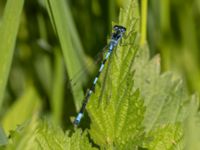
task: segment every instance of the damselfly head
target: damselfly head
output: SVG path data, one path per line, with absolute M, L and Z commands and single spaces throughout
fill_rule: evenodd
M 114 31 L 117 31 L 123 33 L 126 31 L 126 28 L 122 26 L 119 25 L 115 25 L 113 28 Z

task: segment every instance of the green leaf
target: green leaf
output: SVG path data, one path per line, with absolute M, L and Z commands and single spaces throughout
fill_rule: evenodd
M 37 144 L 39 149 L 49 149 L 62 150 L 66 149 L 75 150 L 87 150 L 85 149 L 91 150 L 95 148 L 92 148 L 89 142 L 86 132 L 82 133 L 82 131 L 80 130 L 76 130 L 76 132 L 71 135 L 73 136 L 70 136 L 70 132 L 68 130 L 64 135 L 64 132 L 58 127 L 56 127 L 51 124 L 46 122 L 43 122 L 38 126 L 36 134 L 35 141 Z
M 154 128 L 164 124 L 172 124 L 177 122 L 182 121 L 188 116 L 188 107 L 191 97 L 190 97 L 185 84 L 183 80 L 178 76 L 177 76 L 171 72 L 166 72 L 161 74 L 160 69 L 160 57 L 156 56 L 150 60 L 147 46 L 143 46 L 138 52 L 134 61 L 135 76 L 135 86 L 141 90 L 141 93 L 145 101 L 146 110 L 145 114 L 144 125 L 147 132 Z
M 143 146 L 149 150 L 168 150 L 179 149 L 181 148 L 177 146 L 183 137 L 183 133 L 180 124 L 172 125 L 172 124 L 170 125 L 165 125 L 155 129 L 156 130 L 151 130 L 149 134 L 147 135 L 153 140 L 150 142 L 146 144 L 148 145 L 145 146 Z
M 93 95 L 88 105 L 87 109 L 89 113 L 91 120 L 91 128 L 89 132 L 93 140 L 97 144 L 102 148 L 107 149 L 111 149 L 115 148 L 120 149 L 136 149 L 141 143 L 141 139 L 144 133 L 142 125 L 143 117 L 145 109 L 138 90 L 134 90 L 133 73 L 131 68 L 135 54 L 137 50 L 137 45 L 138 41 L 133 40 L 137 38 L 138 26 L 138 14 L 137 10 L 138 6 L 136 1 L 129 1 L 129 4 L 127 4 L 127 9 L 121 12 L 119 24 L 127 27 L 127 35 L 130 31 L 129 37 L 122 42 L 130 43 L 126 46 L 122 47 L 119 46 L 113 53 L 100 78 L 100 82 L 97 85 L 95 91 L 95 95 Z
M 3 102 L 3 98 L 8 77 L 12 61 L 14 49 L 15 44 L 18 30 L 20 21 L 20 17 L 21 15 L 24 2 L 24 0 L 7 0 L 6 6 L 4 12 L 3 19 L 0 26 L 0 70 L 0 109 L 1 107 Z
M 84 58 L 83 49 L 79 40 L 77 32 L 75 29 L 75 25 L 74 25 L 72 17 L 67 4 L 65 0 L 54 1 L 50 0 L 46 0 L 47 7 L 50 18 L 56 33 L 57 33 L 60 42 L 61 48 L 63 53 L 69 79 L 72 79 L 77 72 L 78 71 L 82 68 L 84 68 Z M 83 97 L 83 91 L 81 86 L 81 82 L 77 82 L 76 86 L 72 86 L 73 95 L 75 99 L 75 104 L 77 109 L 79 109 L 81 104 L 81 101 Z M 82 81 L 85 79 L 83 75 Z
M 39 96 L 32 85 L 29 85 L 24 92 L 24 94 L 18 99 L 16 101 L 9 109 L 7 113 L 4 116 L 2 120 L 2 124 L 4 129 L 5 129 L 7 136 L 10 130 L 14 130 L 17 126 L 29 120 L 34 113 L 38 113 L 39 110 L 41 106 L 41 101 Z
M 98 102 L 93 99 L 88 106 L 89 114 L 92 123 L 91 124 L 91 128 L 90 133 L 93 140 L 99 145 L 106 148 L 116 147 L 120 148 L 125 147 L 130 143 L 132 144 L 131 147 L 136 146 L 143 133 L 142 123 L 143 119 L 144 111 L 143 102 L 139 97 L 139 93 L 138 91 L 134 93 L 131 92 L 131 88 L 132 84 L 130 84 L 130 87 L 128 84 L 126 89 L 121 92 L 119 91 L 122 89 L 119 89 L 118 93 L 123 95 L 122 96 L 118 95 L 115 97 L 114 95 L 109 98 L 110 99 L 103 98 L 101 103 L 99 107 L 96 106 L 98 106 Z M 130 77 L 128 81 L 128 78 L 126 82 L 130 82 Z M 119 102 L 115 101 L 118 100 Z
M 48 121 L 47 120 L 43 121 L 39 121 L 38 122 L 36 118 L 32 118 L 34 119 L 27 125 L 19 130 L 14 131 L 11 137 L 12 142 L 8 145 L 7 149 L 11 150 L 18 149 L 34 149 L 41 150 L 45 149 L 62 150 L 68 149 L 73 150 L 94 150 L 97 148 L 93 148 L 89 142 L 89 140 L 85 131 L 84 133 L 80 130 L 76 130 L 71 136 L 69 131 L 68 130 L 65 134 L 62 130 L 62 129 L 52 124 Z
M 185 149 L 190 150 L 195 150 L 200 149 L 200 142 L 199 144 L 200 138 L 200 113 L 198 109 L 199 109 L 199 100 L 198 96 L 194 95 L 191 100 L 191 101 L 188 112 L 189 112 L 189 115 L 187 119 L 183 122 L 184 126 L 184 144 Z
M 38 122 L 36 122 L 37 116 L 33 116 L 32 120 L 29 121 L 31 122 L 22 123 L 24 124 L 18 125 L 18 126 L 14 131 L 13 129 L 11 133 L 10 131 L 10 137 L 8 145 L 6 146 L 6 150 L 10 150 L 23 149 L 37 149 L 37 145 L 33 142 L 35 138 L 35 130 L 38 125 Z
M 68 149 L 77 150 L 96 150 L 96 148 L 92 147 L 90 142 L 89 141 L 88 137 L 87 132 L 83 132 L 80 130 L 76 130 L 70 138 L 69 133 L 68 131 L 66 135 L 68 135 L 67 139 L 68 141 Z

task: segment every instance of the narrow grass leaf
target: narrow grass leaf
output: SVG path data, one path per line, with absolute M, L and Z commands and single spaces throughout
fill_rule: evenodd
M 78 39 L 77 33 L 76 33 L 71 15 L 68 7 L 66 1 L 62 0 L 58 1 L 46 0 L 46 1 L 48 12 L 54 28 L 58 36 L 61 46 L 62 51 L 64 56 L 65 63 L 67 70 L 68 75 L 71 80 L 73 77 L 80 69 L 84 67 L 84 63 L 83 59 L 84 57 L 81 45 Z M 72 92 L 75 99 L 76 108 L 79 109 L 81 104 L 81 101 L 83 97 L 83 93 L 81 85 L 82 84 L 78 82 L 76 86 L 72 86 Z M 83 81 L 84 79 L 84 75 L 82 79 Z
M 22 9 L 24 4 L 24 0 L 7 0 L 6 6 L 4 12 L 3 19 L 1 23 L 0 30 L 0 108 L 1 108 L 3 100 L 5 89 L 8 78 L 9 73 L 12 61 L 14 49 L 16 41 L 17 34 L 20 22 L 21 12 L 22 14 Z

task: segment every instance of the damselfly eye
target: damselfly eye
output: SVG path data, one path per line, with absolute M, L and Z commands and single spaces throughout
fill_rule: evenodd
M 126 30 L 125 26 L 124 28 L 123 26 L 121 29 L 122 32 L 125 32 Z
M 116 31 L 125 32 L 126 30 L 126 28 L 122 26 L 116 25 L 112 28 Z
M 119 29 L 119 26 L 116 25 L 112 28 L 116 31 Z

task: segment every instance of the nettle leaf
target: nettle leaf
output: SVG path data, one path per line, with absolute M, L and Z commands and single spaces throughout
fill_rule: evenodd
M 135 0 L 130 0 L 127 9 L 122 11 L 121 12 L 119 24 L 127 27 L 127 33 L 130 33 L 128 38 L 123 41 L 122 45 L 127 45 L 125 46 L 119 46 L 114 51 L 109 61 L 100 78 L 100 82 L 96 85 L 96 93 L 92 97 L 89 103 L 87 108 L 89 115 L 91 119 L 91 128 L 89 131 L 93 141 L 97 144 L 102 148 L 132 149 L 137 148 L 141 143 L 141 139 L 143 136 L 143 129 L 142 125 L 143 117 L 145 109 L 143 105 L 143 101 L 140 97 L 139 91 L 134 89 L 133 75 L 133 71 L 131 70 L 134 57 L 137 50 L 137 45 L 138 41 L 136 40 L 138 35 L 138 19 L 139 19 L 137 10 L 138 6 Z
M 14 131 L 13 132 L 10 141 L 11 141 L 9 145 L 5 148 L 12 150 L 13 149 L 33 149 L 41 150 L 45 149 L 62 150 L 68 149 L 73 150 L 94 150 L 97 148 L 93 148 L 89 142 L 89 140 L 86 132 L 82 132 L 81 130 L 76 130 L 71 136 L 69 131 L 68 130 L 65 134 L 63 131 L 60 127 L 57 127 L 47 121 L 38 121 L 34 120 L 24 126 L 18 127 L 21 128 Z
M 91 119 L 91 128 L 89 132 L 94 142 L 102 148 L 132 149 L 137 148 L 142 143 L 147 143 L 149 149 L 178 149 L 185 146 L 182 142 L 183 136 L 182 124 L 189 114 L 189 106 L 192 96 L 189 95 L 185 84 L 181 77 L 171 72 L 161 73 L 160 66 L 160 57 L 156 56 L 150 59 L 148 47 L 143 45 L 137 52 L 137 45 L 138 29 L 137 23 L 138 17 L 133 17 L 134 11 L 135 1 L 129 1 L 131 2 L 125 14 L 121 13 L 120 20 L 124 26 L 135 27 L 135 30 L 127 40 L 129 43 L 133 42 L 134 44 L 124 47 L 119 47 L 114 53 L 110 61 L 101 77 L 99 85 L 97 85 L 96 92 L 92 97 L 87 108 Z M 133 84 L 133 76 L 132 69 L 135 71 L 134 76 L 134 80 L 135 84 Z M 141 91 L 142 98 L 141 98 L 137 89 Z M 130 19 L 127 21 L 124 17 Z M 143 100 L 144 98 L 144 107 L 143 104 Z M 146 135 L 144 138 L 144 132 Z
M 195 95 L 194 95 L 191 100 L 191 102 L 189 108 L 189 117 L 183 122 L 184 126 L 184 144 L 185 149 L 190 150 L 195 150 L 200 149 L 200 142 L 199 144 L 200 138 L 200 119 L 199 104 L 199 100 L 197 96 Z
M 182 126 L 181 128 L 180 124 L 169 124 L 171 125 L 166 125 L 160 126 L 160 127 L 150 131 L 148 135 L 151 139 L 152 136 L 152 141 L 145 144 L 147 145 L 143 146 L 149 150 L 163 150 L 178 149 L 182 149 L 181 146 L 181 144 L 179 144 L 183 137 Z
M 153 129 L 162 125 L 169 124 L 173 124 L 177 122 L 182 122 L 188 115 L 188 108 L 191 97 L 188 92 L 183 80 L 180 77 L 176 76 L 170 72 L 166 72 L 161 74 L 160 67 L 160 57 L 156 56 L 150 60 L 148 46 L 144 46 L 146 47 L 141 48 L 136 55 L 136 59 L 134 61 L 134 67 L 135 73 L 134 77 L 135 81 L 135 87 L 140 89 L 142 95 L 145 101 L 146 110 L 145 115 L 144 122 L 145 130 L 148 132 Z
M 133 84 L 129 77 L 127 80 L 127 87 L 123 90 L 122 88 L 118 89 L 118 94 L 110 96 L 107 100 L 106 97 L 102 98 L 102 102 L 98 108 L 98 101 L 93 101 L 88 105 L 89 110 L 89 114 L 91 118 L 92 123 L 91 124 L 91 128 L 90 133 L 94 141 L 102 147 L 107 147 L 105 148 L 111 147 L 122 148 L 130 145 L 131 147 L 139 145 L 139 141 L 143 134 L 143 129 L 141 125 L 143 120 L 144 111 L 143 102 L 139 97 L 139 91 L 131 92 Z M 116 87 L 112 87 L 112 91 L 113 89 Z
M 47 123 L 44 123 L 37 129 L 35 141 L 36 140 L 38 145 L 40 148 L 41 149 L 47 149 L 62 150 L 66 149 L 75 150 L 93 150 L 97 148 L 93 148 L 89 142 L 89 140 L 86 132 L 82 132 L 81 130 L 76 130 L 71 136 L 69 131 L 68 130 L 65 134 L 59 127 L 56 127 L 51 124 Z

